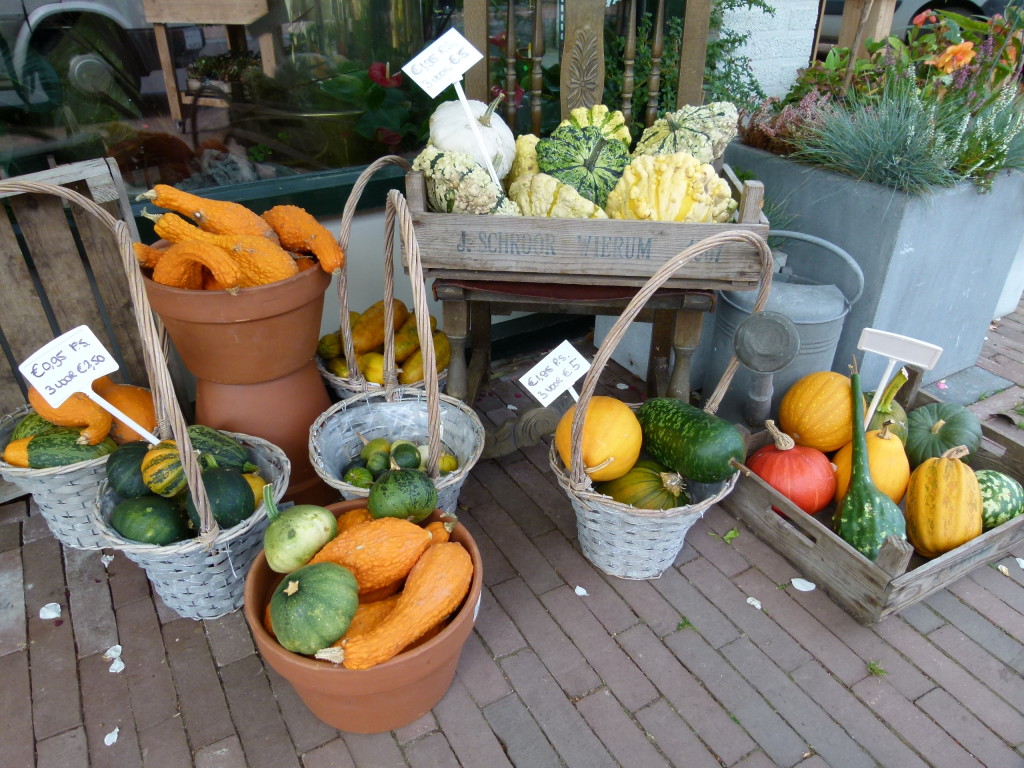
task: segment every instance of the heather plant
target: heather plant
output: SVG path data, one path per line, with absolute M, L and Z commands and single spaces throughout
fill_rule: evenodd
M 1006 16 L 983 21 L 940 11 L 926 11 L 916 18 L 905 42 L 895 37 L 866 43 L 868 58 L 851 58 L 849 49 L 834 49 L 825 60 L 805 69 L 785 98 L 765 101 L 742 115 L 740 137 L 745 143 L 810 163 L 915 194 L 970 179 L 986 190 L 997 171 L 1024 167 L 1024 98 L 1021 94 L 1022 42 L 1022 13 L 1019 5 L 1009 5 Z

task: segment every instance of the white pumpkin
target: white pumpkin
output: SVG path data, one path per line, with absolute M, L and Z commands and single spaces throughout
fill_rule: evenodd
M 461 102 L 457 100 L 445 102 L 439 105 L 429 119 L 429 142 L 439 149 L 467 153 L 482 166 L 486 167 L 485 157 L 489 157 L 500 180 L 508 174 L 515 156 L 516 143 L 512 131 L 496 112 L 501 96 L 488 105 L 476 100 L 468 100 L 471 112 L 478 123 L 477 127 L 486 152 L 482 153 Z

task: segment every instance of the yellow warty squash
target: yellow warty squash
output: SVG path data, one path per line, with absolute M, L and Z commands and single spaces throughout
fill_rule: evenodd
M 678 152 L 664 155 L 641 155 L 633 158 L 607 199 L 605 210 L 610 218 L 660 221 L 718 223 L 729 221 L 737 207 L 727 182 L 719 177 L 711 165 L 701 163 L 688 153 Z

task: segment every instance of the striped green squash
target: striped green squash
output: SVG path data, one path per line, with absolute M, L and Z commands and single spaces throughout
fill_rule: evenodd
M 34 411 L 29 411 L 18 423 L 15 427 L 11 435 L 11 441 L 16 440 L 56 431 L 61 428 L 56 425 L 48 421 Z
M 258 471 L 259 467 L 249 461 L 249 456 L 244 446 L 234 438 L 216 429 L 203 425 L 188 425 L 187 432 L 194 448 L 202 456 L 212 457 L 216 466 L 223 468 L 236 469 L 242 472 L 253 472 Z
M 562 124 L 549 137 L 541 139 L 537 145 L 537 160 L 541 171 L 576 189 L 581 195 L 603 208 L 607 202 L 608 195 L 618 182 L 630 160 L 628 147 L 621 141 L 606 137 L 601 129 L 595 126 L 577 127 L 570 124 Z
M 64 466 L 100 458 L 113 452 L 118 447 L 110 437 L 106 438 L 96 445 L 78 444 L 78 440 L 81 430 L 70 428 L 58 428 L 54 431 L 32 436 L 27 445 L 29 468 L 44 468 Z
M 995 470 L 981 469 L 975 472 L 982 495 L 982 508 L 983 530 L 987 531 L 1012 519 L 1024 512 L 1024 489 L 1018 481 L 1006 474 Z
M 187 486 L 187 482 L 176 443 L 172 440 L 167 440 L 159 443 L 148 450 L 142 461 L 141 467 L 143 480 L 147 487 L 155 494 L 169 498 L 174 497 L 183 492 Z

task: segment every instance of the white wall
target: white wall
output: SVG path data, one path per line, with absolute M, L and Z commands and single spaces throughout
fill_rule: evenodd
M 350 310 L 363 311 L 372 304 L 384 297 L 384 209 L 380 208 L 357 214 L 353 219 L 352 230 L 347 254 L 348 290 L 347 299 Z M 397 232 L 393 258 L 395 281 L 395 294 L 412 312 L 413 303 L 410 279 L 404 270 L 399 253 L 398 237 Z M 321 334 L 336 331 L 340 324 L 340 304 L 336 277 L 326 294 Z M 427 277 L 428 310 L 441 322 L 440 303 L 433 300 L 430 290 L 431 279 Z M 320 220 L 335 236 L 339 233 L 341 216 Z
M 768 0 L 776 11 L 773 17 L 757 10 L 741 9 L 725 14 L 724 26 L 737 32 L 750 34 L 750 38 L 740 53 L 750 57 L 755 76 L 768 96 L 783 96 L 795 80 L 797 69 L 807 66 L 810 60 L 813 46 L 814 32 L 818 16 L 818 0 Z

